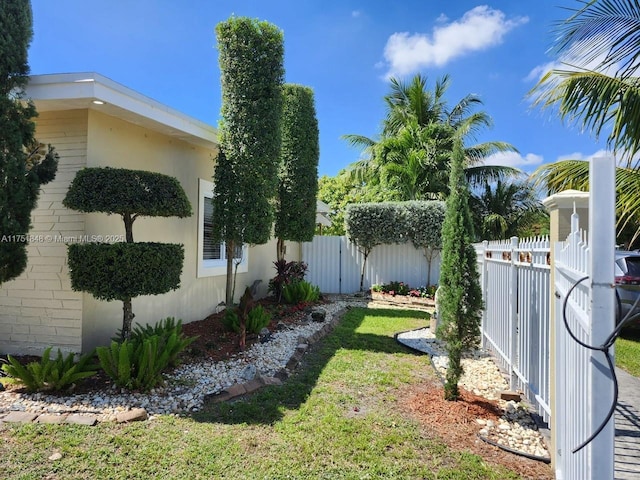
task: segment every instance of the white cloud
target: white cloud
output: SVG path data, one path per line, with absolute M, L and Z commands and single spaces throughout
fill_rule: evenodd
M 563 154 L 558 156 L 556 161 L 573 160 L 579 160 L 590 161 L 595 158 L 608 157 L 614 156 L 613 152 L 605 149 L 600 149 L 593 153 L 589 154 L 584 154 L 580 152 L 575 152 L 568 154 Z M 625 166 L 629 160 L 628 155 L 619 153 L 615 156 L 617 165 Z M 631 162 L 632 164 L 640 160 L 640 154 L 637 154 L 632 157 Z
M 485 158 L 483 163 L 486 165 L 496 165 L 513 167 L 522 169 L 523 170 L 528 170 L 533 167 L 537 167 L 543 163 L 543 157 L 532 153 L 527 154 L 524 156 L 516 152 L 499 152 L 488 156 L 490 157 Z
M 539 81 L 545 74 L 551 70 L 561 69 L 563 66 L 561 62 L 555 61 L 539 65 L 533 68 L 529 73 L 523 80 L 528 82 L 532 81 Z
M 456 58 L 475 51 L 480 51 L 502 43 L 504 35 L 514 28 L 527 22 L 529 17 L 515 17 L 508 19 L 502 11 L 483 5 L 474 8 L 468 11 L 458 20 L 447 23 L 447 18 L 442 15 L 437 19 L 438 25 L 434 27 L 431 35 L 424 33 L 410 34 L 406 32 L 392 34 L 387 41 L 384 51 L 384 58 L 388 68 L 387 76 L 397 76 L 409 74 L 423 67 L 434 66 L 441 66 Z

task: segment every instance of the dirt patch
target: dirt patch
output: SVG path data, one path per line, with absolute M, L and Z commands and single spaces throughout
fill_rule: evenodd
M 460 388 L 461 399 L 455 402 L 445 401 L 443 388 L 440 383 L 435 382 L 407 387 L 399 398 L 399 407 L 422 424 L 430 435 L 434 435 L 452 448 L 459 450 L 467 450 L 482 457 L 490 464 L 505 466 L 527 479 L 555 479 L 551 467 L 547 464 L 510 453 L 488 444 L 476 437 L 481 427 L 475 420 L 480 419 L 497 421 L 503 412 L 496 401 L 488 400 Z

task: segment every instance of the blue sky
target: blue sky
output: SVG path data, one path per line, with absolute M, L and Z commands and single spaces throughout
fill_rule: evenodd
M 215 25 L 233 14 L 269 21 L 284 30 L 286 82 L 308 85 L 314 89 L 320 130 L 320 174 L 333 176 L 359 158 L 360 152 L 348 146 L 341 136 L 350 133 L 375 137 L 384 116 L 383 96 L 389 91 L 388 76 L 406 79 L 419 72 L 428 77 L 430 87 L 445 73 L 452 78 L 446 98 L 452 105 L 470 92 L 479 95 L 495 126 L 479 135 L 477 141 L 498 140 L 510 142 L 521 152 L 492 158 L 488 163 L 508 164 L 530 172 L 541 164 L 569 158 L 585 159 L 601 153 L 605 145 L 575 126 L 561 123 L 553 113 L 532 108 L 525 95 L 555 58 L 548 53 L 553 40 L 553 26 L 571 13 L 562 7 L 580 7 L 578 0 L 492 1 L 453 0 L 446 2 L 419 0 L 333 0 L 313 1 L 271 0 L 33 0 L 34 34 L 29 59 L 32 74 L 94 71 L 195 118 L 217 127 L 221 99 Z

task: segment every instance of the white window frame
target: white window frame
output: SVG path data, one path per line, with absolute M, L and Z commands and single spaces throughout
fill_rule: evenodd
M 197 278 L 226 275 L 226 259 L 204 260 L 204 205 L 205 199 L 211 199 L 213 195 L 214 185 L 212 182 L 203 179 L 199 179 L 198 198 L 198 244 L 197 267 Z M 239 273 L 244 273 L 248 272 L 248 256 L 249 254 L 247 246 L 243 244 L 242 253 L 242 260 L 239 265 L 237 271 Z M 220 249 L 224 258 L 225 247 L 223 242 Z

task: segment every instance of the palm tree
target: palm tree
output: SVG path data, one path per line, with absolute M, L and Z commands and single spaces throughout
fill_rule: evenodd
M 593 0 L 585 3 L 583 8 L 573 10 L 574 14 L 559 26 L 555 50 L 565 62 L 567 69 L 549 71 L 530 92 L 535 104 L 545 108 L 556 107 L 561 118 L 580 124 L 582 128 L 591 132 L 598 138 L 604 131 L 608 131 L 608 144 L 619 159 L 616 174 L 618 233 L 627 227 L 640 225 L 637 194 L 640 183 L 640 173 L 637 155 L 640 151 L 640 78 L 637 74 L 640 63 L 640 7 L 635 0 Z M 566 161 L 543 166 L 533 173 L 537 182 L 545 185 L 550 194 L 565 188 L 585 189 L 588 185 L 588 162 Z M 640 234 L 636 226 L 635 240 Z
M 526 182 L 519 181 L 513 182 L 506 182 L 499 180 L 493 184 L 486 182 L 483 187 L 471 196 L 470 205 L 473 215 L 476 237 L 480 240 L 491 240 L 508 238 L 512 236 L 520 236 L 523 231 L 539 221 L 546 213 L 532 185 Z
M 449 110 L 444 96 L 450 84 L 449 76 L 444 76 L 437 80 L 433 91 L 428 90 L 426 78 L 417 73 L 408 85 L 396 79 L 391 79 L 391 91 L 385 98 L 387 112 L 379 138 L 375 140 L 361 135 L 347 135 L 343 137 L 353 146 L 362 148 L 363 158 L 350 166 L 351 174 L 360 181 L 376 185 L 384 183 L 387 188 L 395 188 L 399 200 L 446 197 L 448 188 L 449 157 L 455 135 L 472 140 L 481 129 L 492 126 L 491 118 L 484 112 L 472 112 L 473 108 L 483 103 L 476 95 L 467 95 Z M 486 142 L 465 148 L 466 166 L 474 169 L 466 171 L 470 184 L 475 185 L 489 179 L 493 180 L 514 174 L 516 170 L 509 167 L 487 166 L 481 165 L 482 160 L 493 153 L 504 151 L 516 151 L 515 147 L 505 142 Z
M 640 8 L 636 0 L 591 0 L 582 9 L 574 9 L 574 14 L 559 26 L 555 49 L 567 68 L 548 71 L 530 92 L 535 104 L 544 107 L 556 107 L 561 118 L 580 124 L 583 129 L 591 131 L 598 138 L 604 130 L 610 130 L 607 140 L 610 148 L 624 156 L 627 168 L 633 166 L 633 157 L 640 149 L 640 78 L 636 75 L 640 64 Z

